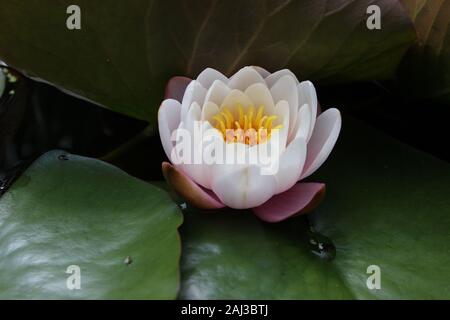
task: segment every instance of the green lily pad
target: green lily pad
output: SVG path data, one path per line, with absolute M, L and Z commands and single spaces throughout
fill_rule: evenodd
M 312 298 L 333 299 L 346 298 L 369 299 L 387 298 L 392 299 L 450 299 L 450 197 L 450 166 L 446 163 L 409 147 L 349 117 L 344 117 L 342 133 L 333 153 L 327 161 L 311 179 L 327 182 L 327 196 L 317 211 L 309 216 L 317 231 L 331 239 L 336 247 L 336 258 L 330 262 L 321 259 L 310 252 L 304 217 L 293 218 L 280 224 L 268 224 L 259 221 L 248 212 L 227 211 L 219 212 L 197 212 L 192 209 L 185 210 L 185 222 L 181 229 L 181 235 L 183 242 L 181 298 L 308 299 Z M 367 281 L 374 271 L 367 272 L 368 267 L 374 265 L 380 267 L 381 289 L 368 289 Z
M 177 230 L 182 221 L 181 213 L 165 191 L 130 176 L 115 167 L 100 161 L 64 153 L 60 151 L 52 151 L 42 156 L 31 165 L 0 199 L 0 298 L 18 299 L 171 299 L 177 296 L 179 284 L 179 268 L 180 242 Z M 73 277 L 78 275 L 79 266 L 80 289 L 77 289 L 77 280 Z
M 238 213 L 234 211 L 199 213 L 189 209 L 185 215 L 185 223 L 181 230 L 183 245 L 182 268 L 182 282 L 180 298 L 185 299 L 294 299 L 298 298 L 311 299 L 336 299 L 352 298 L 351 292 L 335 271 L 332 264 L 322 261 L 309 251 L 306 225 L 302 218 L 274 225 L 269 225 L 260 221 L 248 211 Z
M 316 228 L 332 239 L 337 247 L 337 258 L 334 262 L 335 267 L 357 298 L 409 299 L 450 299 L 450 204 L 450 165 L 425 153 L 418 151 L 379 132 L 349 119 L 344 119 L 343 130 L 336 152 L 328 163 L 318 172 L 317 179 L 328 182 L 328 194 L 324 202 L 313 216 Z M 367 270 L 368 265 L 378 265 L 381 270 L 381 290 L 368 290 L 366 286 Z
M 170 77 L 176 75 L 195 76 L 206 67 L 213 67 L 229 75 L 244 65 L 260 65 L 272 71 L 286 67 L 291 69 L 302 78 L 324 83 L 332 83 L 385 78 L 394 74 L 399 61 L 415 38 L 414 28 L 399 0 L 386 0 L 377 2 L 382 14 L 382 29 L 370 31 L 366 26 L 368 6 L 374 3 L 370 0 L 353 0 L 251 1 L 206 0 L 193 2 L 174 0 L 160 1 L 144 0 L 106 4 L 88 0 L 34 0 L 22 1 L 12 0 L 3 2 L 0 14 L 0 59 L 34 77 L 40 78 L 72 93 L 127 115 L 154 122 L 165 84 Z M 79 5 L 81 12 L 81 29 L 69 30 L 66 26 L 68 5 Z
M 433 100 L 433 101 L 446 104 L 450 103 L 450 2 L 439 0 L 402 0 L 410 15 L 415 25 L 418 40 L 413 48 L 409 51 L 401 65 L 400 70 L 401 81 L 408 96 L 416 98 Z

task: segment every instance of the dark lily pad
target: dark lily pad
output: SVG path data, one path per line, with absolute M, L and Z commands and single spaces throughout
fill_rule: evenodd
M 439 0 L 402 0 L 410 15 L 414 23 L 418 39 L 413 47 L 409 51 L 401 65 L 400 70 L 400 76 L 402 84 L 407 96 L 418 99 L 428 99 L 440 103 L 446 104 L 450 103 L 450 2 Z
M 258 64 L 272 71 L 286 67 L 291 69 L 302 78 L 324 83 L 332 83 L 385 78 L 392 75 L 405 51 L 415 39 L 414 27 L 399 1 L 387 0 L 377 1 L 382 13 L 382 30 L 369 30 L 366 25 L 368 7 L 374 1 L 366 0 L 328 1 L 324 0 L 278 1 L 248 0 L 244 1 L 206 0 L 192 2 L 175 0 L 161 1 L 141 0 L 124 3 L 104 3 L 86 0 L 30 0 L 25 2 L 12 0 L 4 2 L 0 14 L 0 59 L 35 77 L 51 83 L 72 93 L 122 113 L 154 123 L 165 84 L 170 77 L 176 75 L 195 76 L 206 67 L 216 68 L 228 75 L 245 65 Z M 81 10 L 81 30 L 69 30 L 66 26 L 66 10 L 69 5 L 78 5 Z

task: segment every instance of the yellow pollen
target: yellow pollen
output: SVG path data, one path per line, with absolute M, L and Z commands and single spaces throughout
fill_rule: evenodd
M 214 127 L 222 133 L 224 140 L 228 143 L 234 143 L 238 142 L 252 145 L 266 142 L 271 137 L 272 131 L 281 129 L 283 125 L 274 123 L 278 117 L 275 115 L 266 115 L 264 106 L 259 106 L 256 113 L 255 111 L 255 106 L 248 106 L 245 111 L 243 106 L 240 104 L 236 104 L 233 109 L 226 106 L 222 108 L 220 112 L 213 116 L 213 118 L 216 122 Z M 229 131 L 234 130 L 234 134 Z

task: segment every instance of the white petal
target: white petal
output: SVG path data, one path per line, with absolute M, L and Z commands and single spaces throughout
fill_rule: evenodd
M 256 70 L 261 76 L 261 77 L 265 78 L 269 76 L 271 73 L 265 69 L 261 67 L 257 66 L 252 66 L 252 68 Z
M 265 78 L 265 81 L 268 87 L 272 87 L 280 78 L 287 75 L 291 76 L 295 79 L 297 84 L 298 84 L 298 81 L 296 76 L 290 70 L 286 69 L 282 69 L 282 70 L 277 71 Z
M 310 129 L 311 121 L 311 109 L 309 105 L 308 104 L 304 104 L 299 110 L 297 117 L 297 120 L 295 128 L 297 130 L 292 132 L 292 140 L 299 137 L 303 137 L 306 141 L 308 137 Z M 290 141 L 289 138 L 288 141 Z
M 317 170 L 325 161 L 331 152 L 338 138 L 341 127 L 341 116 L 339 110 L 334 108 L 331 108 L 322 113 L 317 119 L 316 125 L 310 140 L 309 140 L 307 148 L 308 148 L 307 156 L 301 179 L 305 178 Z
M 206 92 L 207 92 L 200 82 L 193 80 L 187 87 L 185 92 L 183 98 L 181 106 L 181 116 L 180 118 L 183 122 L 189 109 L 193 102 L 197 102 L 198 105 L 202 106 L 205 98 Z
M 203 147 L 204 147 L 208 144 L 210 144 L 215 138 L 223 144 L 225 144 L 222 134 L 219 130 L 213 127 L 209 121 L 204 121 L 202 125 L 203 127 Z
M 247 95 L 242 92 L 242 91 L 234 89 L 226 96 L 220 108 L 221 109 L 225 107 L 233 107 L 237 105 L 237 104 L 241 104 L 244 108 L 245 111 L 251 104 L 252 106 L 252 102 Z
M 211 124 L 212 118 L 213 116 L 219 113 L 219 108 L 215 103 L 208 101 L 204 104 L 204 106 L 201 112 L 201 120 L 204 121 L 209 121 Z
M 274 175 L 276 172 L 272 169 L 279 160 L 281 154 L 285 148 L 281 148 L 276 137 L 273 135 L 268 141 L 248 147 L 246 151 L 247 161 L 248 164 L 256 165 L 260 167 L 264 170 L 264 174 L 270 174 Z
M 303 81 L 298 85 L 299 99 L 299 106 L 302 106 L 304 104 L 308 104 L 311 109 L 311 120 L 310 129 L 307 141 L 310 139 L 315 125 L 317 114 L 317 96 L 316 91 L 313 85 L 310 81 Z
M 214 69 L 210 68 L 206 68 L 205 70 L 201 72 L 197 78 L 197 81 L 201 83 L 202 84 L 204 88 L 210 88 L 214 81 L 219 80 L 225 83 L 228 83 L 228 78 L 218 71 Z
M 173 143 L 171 140 L 171 135 L 173 131 L 177 128 L 180 122 L 180 112 L 181 106 L 179 102 L 173 99 L 168 99 L 163 101 L 158 111 L 158 122 L 159 132 L 162 144 L 165 152 L 168 158 L 170 158 L 171 151 L 173 147 Z
M 195 182 L 208 189 L 211 189 L 211 174 L 212 166 L 205 163 L 203 157 L 203 150 L 205 143 L 203 139 L 203 133 L 212 128 L 208 122 L 204 122 L 201 127 L 202 133 L 193 136 L 193 142 L 192 146 L 193 156 L 193 163 L 189 164 L 183 164 L 182 168 L 185 173 L 195 181 Z M 198 160 L 196 163 L 196 158 Z
M 289 127 L 289 107 L 288 102 L 284 100 L 280 100 L 275 107 L 275 111 L 274 114 L 277 115 L 277 119 L 274 121 L 274 125 L 282 124 L 282 128 L 278 130 L 279 134 L 280 149 L 281 153 L 286 147 Z
M 193 102 L 189 109 L 187 114 L 183 122 L 184 122 L 185 128 L 191 132 L 192 134 L 194 131 L 194 126 L 200 122 L 201 118 L 201 110 L 200 106 L 197 102 Z
M 242 91 L 243 91 L 253 84 L 257 83 L 261 83 L 265 84 L 264 80 L 262 77 L 254 68 L 250 67 L 244 67 L 231 77 L 228 83 L 229 87 L 233 89 L 238 89 Z
M 209 161 L 213 160 L 215 162 L 206 162 L 210 167 L 210 176 L 212 180 L 216 177 L 221 177 L 232 173 L 237 170 L 245 168 L 250 164 L 247 162 L 248 145 L 240 143 L 226 143 L 223 138 L 222 134 L 217 130 L 212 130 L 212 132 L 204 144 L 203 155 L 205 160 Z M 209 157 L 215 157 L 213 159 Z
M 217 80 L 213 82 L 213 83 L 206 93 L 205 102 L 211 101 L 212 102 L 219 106 L 220 106 L 225 98 L 230 92 L 231 90 L 226 84 L 219 80 Z
M 281 100 L 286 100 L 289 105 L 289 118 L 290 116 L 288 134 L 291 134 L 294 128 L 297 117 L 298 109 L 299 108 L 298 101 L 298 93 L 296 81 L 293 77 L 289 75 L 285 75 L 275 82 L 275 84 L 271 87 L 270 91 L 275 103 Z
M 265 110 L 265 113 L 270 115 L 275 113 L 274 102 L 272 96 L 269 90 L 265 84 L 261 83 L 257 83 L 252 85 L 245 90 L 245 94 L 249 97 L 256 109 L 260 107 L 260 106 L 264 106 Z
M 218 137 L 213 135 L 214 143 L 215 143 L 214 147 L 220 150 L 222 157 L 216 156 L 217 162 L 213 166 L 212 172 L 214 177 L 225 175 L 246 167 L 249 165 L 248 158 L 248 145 L 241 143 L 226 143 L 221 135 Z M 207 146 L 208 148 L 211 144 Z
M 277 187 L 276 194 L 283 192 L 291 188 L 298 181 L 302 171 L 305 162 L 307 150 L 306 149 L 306 141 L 302 136 L 293 140 L 282 154 L 279 160 L 278 165 L 278 171 L 276 174 L 277 183 Z
M 239 209 L 244 209 L 259 206 L 268 200 L 274 195 L 276 186 L 276 178 L 272 175 L 261 175 L 261 169 L 257 166 L 248 166 L 227 174 L 213 177 L 212 189 L 214 192 L 224 204 L 232 208 Z

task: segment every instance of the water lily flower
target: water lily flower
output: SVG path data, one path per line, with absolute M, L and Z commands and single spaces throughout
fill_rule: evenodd
M 184 77 L 174 77 L 167 83 L 165 97 L 158 111 L 159 132 L 164 150 L 171 163 L 163 162 L 162 167 L 164 176 L 170 185 L 191 205 L 205 209 L 216 209 L 226 207 L 238 209 L 250 209 L 261 219 L 268 222 L 277 222 L 295 215 L 306 213 L 315 208 L 324 197 L 325 184 L 316 182 L 300 182 L 317 170 L 325 161 L 336 143 L 341 127 L 341 114 L 335 107 L 321 113 L 314 86 L 310 81 L 299 82 L 294 74 L 286 69 L 271 73 L 260 67 L 252 66 L 243 68 L 229 78 L 214 69 L 207 68 L 194 80 Z M 195 138 L 187 146 L 192 149 L 192 154 L 205 152 L 209 148 L 220 145 L 226 154 L 236 150 L 246 156 L 243 163 L 209 163 L 205 162 L 183 163 L 176 154 L 181 130 L 194 133 L 196 125 L 205 131 L 212 132 L 207 140 Z M 270 167 L 277 168 L 272 174 L 263 174 L 261 163 L 250 162 L 248 156 L 257 154 L 264 146 L 271 150 Z M 253 136 L 245 134 L 251 131 Z

